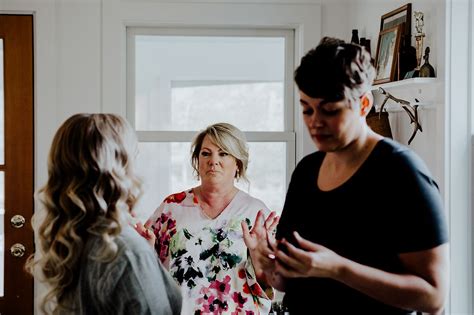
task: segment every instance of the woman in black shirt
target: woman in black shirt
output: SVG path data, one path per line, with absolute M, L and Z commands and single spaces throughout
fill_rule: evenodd
M 415 310 L 430 313 L 442 312 L 448 289 L 449 277 L 448 236 L 442 203 L 437 185 L 422 160 L 411 150 L 374 132 L 367 126 L 365 118 L 373 104 L 371 86 L 375 73 L 368 54 L 361 46 L 325 37 L 317 47 L 306 54 L 295 72 L 295 80 L 299 89 L 304 121 L 318 151 L 307 156 L 299 162 L 292 176 L 276 237 L 265 233 L 263 216 L 257 219 L 254 230 L 244 236 L 256 270 L 266 276 L 274 287 L 285 292 L 284 302 L 292 314 L 408 314 Z

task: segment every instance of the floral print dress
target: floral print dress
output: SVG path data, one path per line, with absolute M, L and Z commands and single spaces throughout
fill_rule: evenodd
M 153 230 L 157 238 L 155 247 L 160 259 L 180 286 L 183 299 L 182 315 L 204 314 L 243 314 L 247 315 L 268 314 L 273 296 L 273 289 L 264 287 L 257 283 L 254 270 L 243 239 L 241 221 L 246 220 L 249 225 L 253 224 L 258 210 L 263 209 L 266 217 L 270 212 L 263 202 L 239 190 L 233 199 L 217 218 L 211 219 L 204 213 L 192 190 L 186 191 L 168 196 L 151 217 Z

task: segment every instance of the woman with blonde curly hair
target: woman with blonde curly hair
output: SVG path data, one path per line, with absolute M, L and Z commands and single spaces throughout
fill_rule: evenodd
M 27 268 L 49 286 L 49 290 L 40 305 L 43 312 L 57 314 L 179 314 L 181 307 L 181 298 L 177 287 L 157 260 L 155 255 L 146 242 L 130 225 L 131 219 L 130 214 L 141 192 L 141 183 L 134 173 L 133 163 L 137 148 L 137 142 L 133 130 L 123 118 L 112 114 L 76 114 L 65 121 L 55 135 L 49 155 L 47 184 L 37 192 L 46 212 L 38 231 L 41 254 L 30 257 Z

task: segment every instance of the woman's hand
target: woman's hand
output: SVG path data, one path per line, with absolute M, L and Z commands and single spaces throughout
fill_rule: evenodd
M 403 273 L 392 273 L 356 262 L 343 257 L 323 246 L 306 240 L 294 232 L 298 248 L 283 239 L 281 245 L 286 246 L 288 254 L 279 249 L 276 253 L 275 273 L 287 278 L 308 277 L 325 277 L 338 281 L 379 301 L 396 307 L 421 311 L 425 313 L 436 314 L 441 313 L 449 287 L 449 248 L 447 243 L 434 248 L 420 251 L 399 254 L 399 259 L 405 269 Z
M 274 259 L 275 258 L 274 251 L 276 247 L 276 242 L 274 236 L 274 232 L 279 220 L 279 218 L 275 212 L 271 212 L 267 219 L 265 219 L 263 212 L 259 209 L 251 231 L 245 221 L 241 222 L 243 233 L 244 241 L 249 251 L 257 278 L 266 282 L 265 272 L 270 273 L 274 270 Z
M 144 225 L 139 221 L 136 222 L 133 227 L 141 236 L 145 238 L 145 240 L 150 244 L 153 248 L 156 240 L 156 237 L 151 228 L 152 223 L 149 219 Z
M 279 249 L 276 253 L 277 262 L 276 265 L 275 272 L 280 274 L 286 278 L 311 277 L 324 277 L 333 278 L 336 274 L 343 258 L 324 246 L 311 242 L 303 238 L 296 232 L 293 233 L 298 244 L 299 249 L 285 239 L 282 239 L 281 244 L 287 248 L 287 253 Z

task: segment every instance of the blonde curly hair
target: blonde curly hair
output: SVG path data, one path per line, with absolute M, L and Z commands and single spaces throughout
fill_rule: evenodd
M 29 272 L 40 277 L 50 288 L 40 305 L 42 312 L 57 314 L 64 310 L 71 311 L 70 303 L 79 277 L 80 263 L 85 243 L 90 235 L 99 236 L 102 240 L 100 256 L 94 258 L 103 261 L 110 261 L 116 256 L 117 248 L 114 239 L 121 231 L 123 219 L 133 208 L 142 191 L 141 182 L 133 172 L 133 162 L 137 149 L 137 139 L 132 129 L 123 117 L 112 114 L 76 114 L 66 120 L 55 134 L 49 154 L 48 167 L 48 179 L 46 185 L 37 192 L 36 196 L 44 205 L 46 214 L 38 230 L 41 251 L 41 255 L 32 255 L 26 264 Z

